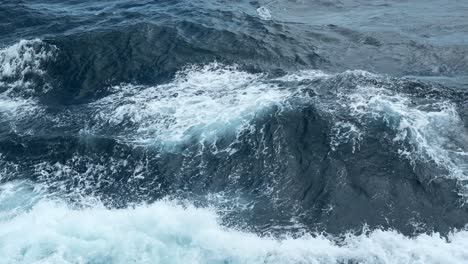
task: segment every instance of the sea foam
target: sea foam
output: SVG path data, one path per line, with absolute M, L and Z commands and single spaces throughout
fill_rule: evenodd
M 360 235 L 347 234 L 340 238 L 333 237 L 323 234 L 309 234 L 294 238 L 286 236 L 282 238 L 262 237 L 255 234 L 227 228 L 221 225 L 217 214 L 211 208 L 198 208 L 192 205 L 175 201 L 159 201 L 152 204 L 123 209 L 107 209 L 98 205 L 80 209 L 74 209 L 59 201 L 45 198 L 38 199 L 37 187 L 24 187 L 21 182 L 16 185 L 4 186 L 0 187 L 0 196 L 3 212 L 16 209 L 15 213 L 0 219 L 0 254 L 4 263 L 180 263 L 374 263 L 463 263 L 468 257 L 468 231 L 452 232 L 446 239 L 437 234 L 424 234 L 414 237 L 407 237 L 395 231 L 373 230 Z M 23 210 L 18 210 L 19 205 L 14 202 L 20 199 L 29 206 Z M 24 197 L 29 197 L 31 202 L 24 202 Z

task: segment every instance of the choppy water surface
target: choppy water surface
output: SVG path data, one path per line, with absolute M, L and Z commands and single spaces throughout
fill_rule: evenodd
M 54 0 L 16 1 L 4 0 L 0 4 L 0 255 L 3 263 L 419 263 L 464 263 L 468 258 L 468 120 L 468 3 L 464 1 L 237 1 L 62 1 Z

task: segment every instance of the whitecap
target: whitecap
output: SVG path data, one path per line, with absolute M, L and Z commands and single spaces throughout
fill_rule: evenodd
M 252 119 L 271 107 L 280 105 L 292 92 L 279 89 L 276 85 L 265 81 L 266 76 L 262 74 L 254 74 L 238 70 L 236 66 L 227 66 L 216 63 L 212 63 L 204 66 L 191 66 L 182 71 L 178 72 L 174 80 L 167 84 L 156 86 L 137 86 L 128 84 L 114 87 L 115 93 L 90 105 L 95 111 L 95 118 L 100 125 L 93 128 L 98 130 L 111 127 L 122 132 L 123 140 L 135 142 L 161 142 L 167 145 L 176 144 L 189 140 L 195 136 L 201 141 L 211 141 L 220 133 L 227 131 L 235 131 L 247 126 Z
M 214 210 L 175 201 L 159 201 L 152 204 L 123 209 L 108 209 L 97 204 L 93 206 L 75 210 L 59 200 L 42 199 L 38 200 L 36 195 L 25 195 L 32 198 L 36 197 L 31 208 L 0 219 L 0 255 L 5 263 L 177 263 L 368 263 L 463 263 L 468 256 L 468 232 L 463 230 L 451 233 L 445 238 L 436 233 L 407 237 L 395 231 L 374 230 L 358 235 L 349 234 L 339 238 L 324 234 L 306 234 L 299 237 L 286 236 L 282 238 L 263 236 L 222 226 L 219 217 Z M 0 199 L 4 202 L 4 196 L 11 200 L 13 190 L 20 190 L 23 196 L 25 189 L 12 186 L 1 186 L 0 191 Z
M 272 18 L 271 12 L 270 11 L 267 7 L 263 6 L 262 6 L 258 8 L 257 9 L 256 11 L 258 15 L 262 20 L 271 20 Z
M 39 76 L 46 74 L 43 66 L 45 62 L 53 58 L 57 49 L 55 46 L 46 44 L 39 39 L 25 40 L 24 39 L 16 43 L 0 50 L 0 87 L 3 86 L 11 89 L 19 87 L 23 89 L 22 94 L 24 94 L 29 91 L 28 89 L 33 83 L 26 76 L 33 74 Z

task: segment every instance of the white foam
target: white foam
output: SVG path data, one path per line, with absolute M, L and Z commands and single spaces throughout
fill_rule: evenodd
M 32 116 L 41 115 L 42 111 L 34 100 L 30 99 L 17 98 L 13 98 L 3 94 L 0 94 L 0 121 L 7 122 L 9 130 L 16 133 L 22 133 L 27 131 L 18 131 L 16 127 L 18 122 L 22 121 L 24 117 L 27 118 Z
M 38 114 L 38 106 L 35 100 L 32 96 L 35 90 L 31 89 L 33 84 L 31 80 L 28 80 L 27 75 L 32 74 L 39 76 L 44 76 L 43 63 L 54 56 L 55 46 L 47 46 L 39 39 L 22 40 L 15 44 L 6 48 L 0 49 L 0 88 L 3 88 L 0 94 L 0 117 L 5 121 L 11 121 L 10 126 L 14 131 L 15 123 L 25 117 Z M 40 88 L 44 93 L 48 88 L 47 84 Z M 34 87 L 38 90 L 39 87 Z
M 256 11 L 258 15 L 262 20 L 271 20 L 272 16 L 270 11 L 266 6 L 262 6 L 258 8 L 257 9 Z
M 397 133 L 393 140 L 401 145 L 400 154 L 414 162 L 418 160 L 428 163 L 433 162 L 448 171 L 448 176 L 468 181 L 468 158 L 468 134 L 458 113 L 455 105 L 447 101 L 429 101 L 425 104 L 414 104 L 411 98 L 403 94 L 379 87 L 365 86 L 357 88 L 353 93 L 342 95 L 348 99 L 349 109 L 363 125 L 374 120 L 380 120 Z
M 0 96 L 0 112 L 7 112 L 11 113 L 12 112 L 16 112 L 18 109 L 26 104 L 27 104 L 25 100 L 16 100 L 11 98 Z
M 329 236 L 317 234 L 304 235 L 298 238 L 286 237 L 279 239 L 271 237 L 260 237 L 254 234 L 223 227 L 217 214 L 209 208 L 200 208 L 174 201 L 160 201 L 150 205 L 143 205 L 132 208 L 110 210 L 98 205 L 83 209 L 72 209 L 62 202 L 45 199 L 38 200 L 34 193 L 26 194 L 20 184 L 0 187 L 0 198 L 2 203 L 15 196 L 12 191 L 20 191 L 21 196 L 33 198 L 34 205 L 27 210 L 17 211 L 7 217 L 0 217 L 0 253 L 3 263 L 123 263 L 326 263 L 461 263 L 468 258 L 468 231 L 460 231 L 450 234 L 447 240 L 436 234 L 422 235 L 412 238 L 406 237 L 394 231 L 375 230 L 358 236 L 350 234 L 339 240 Z M 0 207 L 3 212 L 15 207 Z
M 124 134 L 131 140 L 143 142 L 148 141 L 152 142 L 177 143 L 187 140 L 196 135 L 203 140 L 214 138 L 217 134 L 228 130 L 233 131 L 245 125 L 264 110 L 276 105 L 280 105 L 292 93 L 264 81 L 265 76 L 261 74 L 253 74 L 241 71 L 234 67 L 229 67 L 213 63 L 202 67 L 190 67 L 178 73 L 172 83 L 151 87 L 128 85 L 114 87 L 116 93 L 96 102 L 91 106 L 97 109 L 95 117 L 107 126 L 125 129 Z M 127 133 L 126 129 L 130 130 L 131 134 Z
M 43 63 L 54 56 L 54 50 L 57 48 L 53 46 L 48 46 L 49 50 L 41 40 L 37 39 L 33 39 L 31 40 L 22 40 L 13 45 L 0 50 L 0 86 L 5 86 L 10 88 L 14 88 L 20 86 L 25 89 L 31 85 L 32 83 L 25 79 L 26 75 L 32 73 L 38 75 L 42 75 L 46 72 L 42 69 Z
M 12 181 L 4 184 L 0 185 L 0 222 L 3 221 L 8 220 L 24 212 L 29 209 L 40 199 L 42 191 L 40 189 L 26 181 Z M 5 172 L 0 171 L 0 180 Z
M 447 100 L 414 97 L 394 90 L 395 81 L 386 76 L 377 75 L 365 71 L 353 70 L 334 75 L 316 71 L 303 71 L 287 75 L 275 80 L 284 81 L 301 81 L 321 79 L 327 82 L 323 85 L 336 85 L 324 93 L 334 93 L 337 97 L 328 97 L 323 94 L 310 103 L 319 105 L 321 109 L 331 114 L 329 118 L 335 122 L 332 128 L 330 147 L 335 151 L 340 144 L 351 143 L 353 153 L 361 147 L 360 142 L 365 136 L 365 130 L 374 125 L 370 124 L 376 121 L 382 123 L 395 132 L 394 142 L 400 148 L 398 152 L 402 158 L 408 158 L 414 166 L 418 161 L 427 164 L 435 164 L 446 171 L 446 173 L 439 173 L 438 177 L 445 177 L 458 179 L 464 189 L 460 194 L 468 197 L 468 186 L 464 185 L 468 178 L 468 133 L 457 111 L 457 105 Z M 377 80 L 379 85 L 363 85 L 370 80 Z M 345 85 L 341 87 L 342 78 Z
M 363 137 L 363 133 L 356 125 L 349 122 L 338 121 L 334 125 L 332 129 L 332 135 L 330 145 L 332 150 L 336 150 L 338 146 L 344 143 L 351 143 L 352 147 L 352 153 L 355 153 L 356 149 L 361 148 L 359 144 Z
M 275 79 L 274 80 L 282 81 L 287 82 L 300 82 L 306 80 L 312 81 L 310 80 L 324 79 L 328 78 L 333 77 L 333 75 L 325 73 L 325 72 L 318 70 L 300 70 L 302 71 L 294 72 L 290 73 Z

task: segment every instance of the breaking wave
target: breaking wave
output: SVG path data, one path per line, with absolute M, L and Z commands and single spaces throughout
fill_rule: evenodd
M 248 126 L 249 122 L 263 111 L 267 111 L 274 105 L 278 105 L 290 95 L 290 91 L 278 89 L 276 85 L 264 82 L 265 78 L 262 74 L 253 74 L 241 71 L 232 66 L 226 66 L 216 63 L 212 63 L 201 67 L 193 66 L 177 73 L 174 80 L 168 84 L 150 87 L 127 85 L 113 87 L 114 94 L 91 104 L 96 112 L 97 124 L 105 129 L 117 130 L 122 129 L 123 135 L 128 140 L 174 143 L 183 141 L 195 134 L 199 137 L 208 140 L 216 137 L 216 133 L 221 130 L 236 130 Z
M 185 202 L 169 201 L 161 201 L 148 205 L 142 205 L 132 208 L 110 210 L 98 205 L 81 209 L 74 209 L 59 201 L 38 198 L 38 188 L 24 183 L 15 182 L 1 185 L 0 232 L 0 252 L 5 263 L 153 263 L 157 262 L 172 263 L 351 263 L 462 263 L 468 256 L 468 233 L 464 231 L 454 232 L 445 238 L 436 233 L 424 234 L 411 238 L 406 237 L 396 231 L 385 231 L 381 230 L 365 231 L 362 235 L 346 234 L 339 238 L 323 234 L 304 235 L 299 237 L 285 235 L 281 238 L 262 236 L 223 227 L 216 212 L 209 208 L 198 208 Z M 19 206 L 23 212 L 14 211 Z

